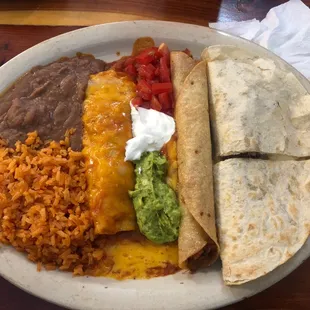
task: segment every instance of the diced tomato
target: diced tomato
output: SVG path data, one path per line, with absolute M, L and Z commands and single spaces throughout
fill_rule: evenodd
M 159 67 L 160 73 L 160 81 L 163 82 L 170 82 L 170 71 L 166 63 L 166 61 L 163 57 L 161 58 L 160 59 L 160 63 Z
M 155 76 L 156 67 L 155 69 L 154 65 L 152 65 L 151 63 L 147 65 L 147 70 L 154 73 Z
M 132 105 L 137 106 L 141 106 L 143 103 L 143 101 L 141 97 L 135 97 L 135 98 L 131 100 Z
M 157 56 L 155 55 L 158 49 L 156 48 L 158 47 L 153 47 L 146 49 L 139 54 L 136 58 L 137 63 L 146 65 L 150 63 L 155 60 L 156 60 Z
M 164 59 L 166 64 L 169 69 L 170 67 L 170 55 L 164 55 L 162 58 Z
M 124 70 L 127 74 L 133 77 L 136 77 L 137 73 L 137 71 L 134 65 L 133 64 L 129 64 Z
M 147 65 L 145 64 L 151 63 L 154 59 L 154 55 L 148 55 L 138 58 L 137 56 L 137 63 Z
M 135 66 L 137 70 L 142 66 L 142 64 L 136 63 L 135 62 Z
M 146 109 L 150 109 L 151 107 L 151 103 L 148 101 L 144 102 L 141 104 L 141 108 L 142 107 Z
M 153 83 L 152 86 L 152 93 L 156 95 L 156 94 L 165 93 L 171 93 L 172 91 L 172 83 L 170 82 L 168 83 Z
M 135 56 L 124 57 L 113 64 L 113 67 L 120 71 L 123 71 L 133 78 L 136 84 L 137 96 L 131 101 L 133 105 L 143 107 L 148 109 L 151 108 L 158 111 L 161 111 L 169 115 L 173 115 L 174 111 L 174 99 L 170 73 L 170 52 L 168 46 L 163 43 L 158 47 L 151 47 L 144 50 Z M 190 56 L 190 51 L 186 49 L 185 52 Z
M 172 109 L 168 110 L 166 110 L 165 113 L 166 114 L 172 117 L 174 117 L 174 114 Z
M 141 65 L 138 70 L 139 76 L 148 80 L 152 80 L 155 76 L 155 67 L 151 64 L 147 64 L 149 65 Z
M 151 87 L 145 80 L 141 79 L 138 83 L 137 86 L 137 90 L 142 92 L 151 93 Z
M 160 83 L 159 79 L 154 79 L 150 81 L 147 82 L 151 85 L 155 83 Z
M 123 71 L 124 67 L 125 60 L 126 60 L 124 56 L 123 58 L 122 58 L 118 60 L 113 63 L 112 64 L 111 69 L 114 69 L 116 71 Z
M 137 86 L 137 90 L 139 94 L 142 98 L 143 99 L 148 101 L 151 100 L 152 96 L 152 91 L 151 87 L 146 81 L 141 79 L 140 81 L 139 79 Z
M 168 47 L 165 43 L 163 43 L 159 46 L 158 51 L 161 55 L 161 57 L 163 57 L 168 67 L 170 67 L 170 51 Z
M 172 102 L 170 100 L 169 93 L 160 93 L 158 96 L 159 101 L 162 107 L 162 108 L 163 111 L 167 111 L 171 109 L 172 107 Z
M 158 66 L 155 70 L 155 76 L 159 76 L 160 74 L 160 70 Z
M 135 60 L 135 58 L 133 57 L 129 57 L 124 61 L 124 65 L 126 68 L 129 64 L 130 65 L 134 64 Z
M 156 97 L 156 96 L 153 95 L 152 99 L 151 100 L 151 108 L 155 110 L 160 111 L 162 110 L 162 107 L 159 101 Z
M 147 101 L 151 100 L 152 96 L 152 94 L 139 92 L 139 93 L 142 98 L 143 99 Z

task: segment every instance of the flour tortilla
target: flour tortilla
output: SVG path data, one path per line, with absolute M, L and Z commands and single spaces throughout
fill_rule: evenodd
M 228 159 L 218 163 L 214 167 L 215 194 L 217 221 L 223 268 L 223 274 L 224 282 L 229 285 L 238 285 L 258 278 L 270 272 L 285 262 L 299 250 L 308 238 L 310 227 L 310 161 L 279 161 L 248 159 Z
M 192 59 L 183 53 L 172 53 L 171 57 L 172 75 L 172 80 L 174 84 L 174 88 L 179 95 L 176 104 L 176 109 L 175 114 L 178 138 L 177 143 L 178 168 L 179 184 L 179 199 L 183 214 L 180 228 L 179 239 L 179 264 L 181 268 L 187 268 L 194 270 L 203 266 L 209 266 L 217 259 L 219 250 L 216 233 L 214 207 L 213 187 L 211 141 L 209 123 L 208 100 L 208 89 L 206 71 L 206 62 L 200 62 L 194 68 Z M 178 63 L 178 59 L 182 63 Z
M 270 59 L 263 59 L 233 46 L 211 46 L 202 52 L 202 58 L 208 62 L 208 68 L 210 91 L 211 124 L 214 135 L 215 147 L 217 156 L 226 156 L 243 153 L 256 152 L 268 154 L 277 154 L 301 157 L 310 156 L 310 96 L 294 75 L 281 69 Z

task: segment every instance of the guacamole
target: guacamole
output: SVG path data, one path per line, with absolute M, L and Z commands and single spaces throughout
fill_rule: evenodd
M 143 234 L 150 240 L 160 244 L 174 241 L 178 238 L 179 228 L 181 217 L 181 211 L 178 204 L 175 192 L 165 183 L 165 179 L 167 167 L 167 162 L 166 158 L 156 151 L 154 152 L 148 152 L 143 154 L 140 160 L 135 161 L 136 166 L 135 170 L 136 176 L 136 181 L 135 190 L 130 192 L 130 196 L 132 197 L 137 217 L 137 221 L 141 232 Z

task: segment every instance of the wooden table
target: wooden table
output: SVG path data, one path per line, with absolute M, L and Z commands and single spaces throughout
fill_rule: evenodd
M 263 19 L 270 8 L 285 2 L 281 0 L 225 0 L 221 1 L 213 0 L 158 0 L 154 1 L 148 0 L 0 0 L 0 65 L 26 49 L 50 37 L 88 25 L 115 21 L 139 19 L 154 19 L 178 21 L 203 25 L 208 25 L 208 22 L 221 21 L 244 20 L 255 18 Z M 310 259 L 289 276 L 272 287 L 257 295 L 232 306 L 227 306 L 225 310 L 240 309 L 310 309 Z M 21 309 L 42 310 L 60 310 L 61 308 L 32 296 L 15 287 L 0 277 L 0 310 L 17 310 Z M 305 3 L 310 7 L 310 0 L 306 0 Z

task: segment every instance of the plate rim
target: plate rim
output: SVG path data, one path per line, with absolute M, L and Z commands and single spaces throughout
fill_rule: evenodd
M 160 20 L 154 20 L 149 19 L 145 20 L 119 21 L 108 23 L 98 24 L 80 28 L 63 33 L 48 39 L 42 41 L 34 45 L 20 53 L 15 56 L 8 61 L 3 64 L 0 68 L 0 72 L 9 64 L 13 61 L 36 49 L 40 46 L 46 44 L 51 41 L 65 37 L 71 34 L 77 34 L 81 32 L 88 31 L 95 28 L 108 26 L 133 24 L 137 23 L 141 24 L 150 24 L 148 23 L 156 24 L 177 25 L 189 27 L 194 27 L 198 29 L 204 29 L 210 32 L 220 34 L 246 44 L 250 46 L 255 46 L 256 49 L 259 49 L 269 55 L 271 58 L 276 59 L 280 62 L 284 63 L 288 67 L 290 71 L 294 73 L 302 83 L 304 87 L 308 89 L 310 86 L 310 81 L 304 75 L 285 60 L 276 54 L 264 47 L 255 42 L 246 39 L 229 33 L 225 31 L 216 29 L 211 27 L 188 23 L 170 21 Z

